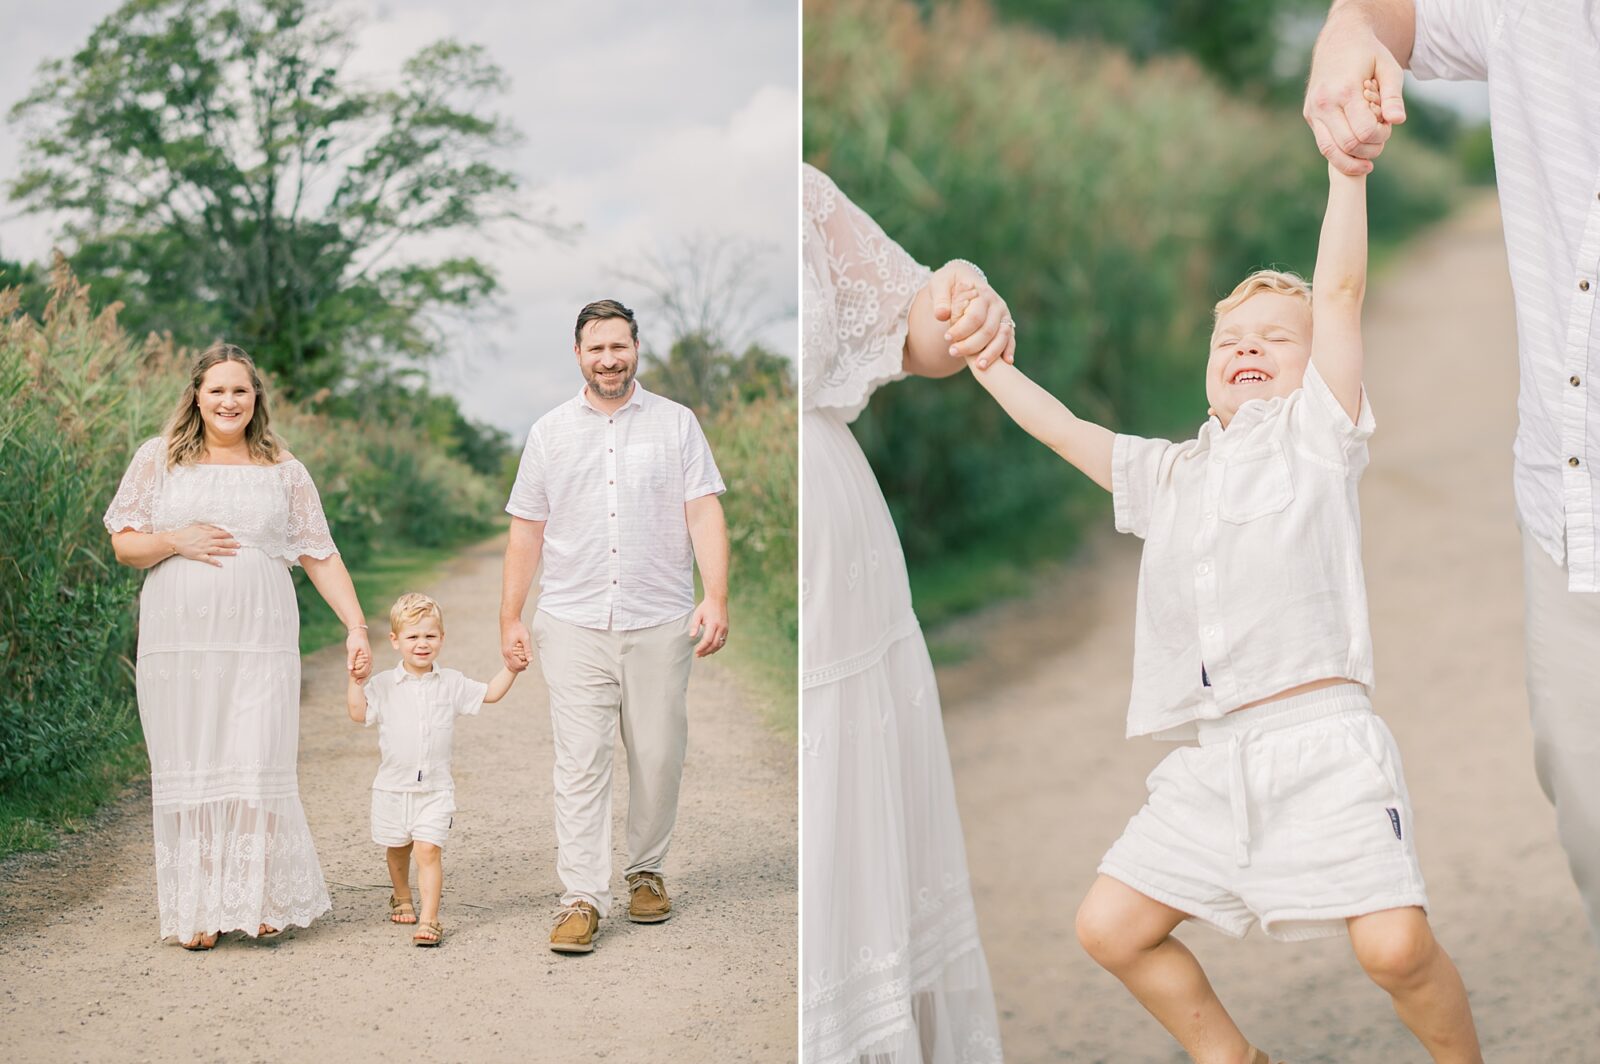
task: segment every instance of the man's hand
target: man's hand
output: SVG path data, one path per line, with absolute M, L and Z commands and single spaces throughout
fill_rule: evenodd
M 1315 137 L 1319 150 L 1335 168 L 1352 177 L 1370 173 L 1394 126 L 1405 121 L 1402 65 L 1369 27 L 1339 17 L 1337 10 L 1329 19 L 1316 43 L 1303 111 L 1303 115 Z M 1380 107 L 1375 114 L 1363 92 L 1367 80 L 1376 79 Z
M 502 655 L 505 667 L 513 673 L 520 673 L 528 668 L 531 660 L 531 642 L 527 628 L 520 618 L 513 621 L 501 621 Z
M 726 645 L 729 629 L 727 601 L 708 598 L 701 601 L 694 612 L 690 624 L 690 633 L 700 632 L 701 636 L 694 650 L 696 657 L 706 657 L 719 651 Z

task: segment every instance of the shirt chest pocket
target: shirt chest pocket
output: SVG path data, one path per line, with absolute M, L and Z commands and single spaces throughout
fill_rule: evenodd
M 1224 471 L 1218 510 L 1222 519 L 1234 524 L 1244 524 L 1284 510 L 1294 498 L 1294 488 L 1288 463 L 1281 444 L 1273 443 L 1266 448 L 1236 455 L 1229 460 Z
M 630 485 L 654 491 L 664 490 L 667 486 L 668 473 L 664 448 L 658 441 L 626 445 L 623 449 L 623 476 Z

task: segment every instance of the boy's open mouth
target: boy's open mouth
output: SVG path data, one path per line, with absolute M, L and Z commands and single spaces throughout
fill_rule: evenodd
M 1258 368 L 1244 368 L 1235 372 L 1230 379 L 1230 384 L 1262 383 L 1272 379 L 1270 375 Z

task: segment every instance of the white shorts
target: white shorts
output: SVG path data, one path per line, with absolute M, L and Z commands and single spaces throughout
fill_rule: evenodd
M 409 792 L 373 789 L 371 824 L 373 842 L 386 847 L 402 847 L 414 841 L 423 841 L 441 847 L 445 845 L 455 809 L 453 790 Z
M 1102 860 L 1098 871 L 1233 937 L 1243 937 L 1258 920 L 1265 934 L 1284 942 L 1343 933 L 1346 918 L 1397 907 L 1428 905 L 1412 837 L 1411 811 L 1395 742 L 1359 684 L 1347 684 L 1232 713 L 1219 720 L 1200 721 L 1200 745 L 1175 749 L 1148 777 L 1149 798 Z

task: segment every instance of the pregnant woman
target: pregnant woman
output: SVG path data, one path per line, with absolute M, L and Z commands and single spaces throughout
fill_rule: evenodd
M 228 930 L 269 937 L 292 925 L 305 926 L 331 906 L 299 797 L 296 770 L 300 693 L 299 620 L 289 567 L 301 563 L 324 599 L 346 625 L 349 666 L 362 676 L 370 671 L 370 649 L 356 592 L 332 541 L 315 486 L 304 466 L 281 448 L 270 430 L 266 395 L 254 363 L 239 347 L 218 343 L 201 354 L 166 431 L 139 447 L 104 518 L 119 562 L 148 572 L 141 594 L 136 678 L 139 712 L 151 764 L 157 890 L 161 933 L 190 949 L 211 949 Z
M 1011 356 L 1015 325 L 977 267 L 957 260 L 933 272 L 915 262 L 821 172 L 804 167 L 802 398 L 802 658 L 803 931 L 802 1058 L 805 1064 L 989 1064 L 1001 1059 L 995 1004 L 978 934 L 933 669 L 912 606 L 905 564 L 894 525 L 873 473 L 848 427 L 878 385 L 911 374 L 945 377 L 963 367 L 960 355 L 982 352 L 981 360 Z M 952 291 L 960 285 L 966 311 L 949 322 Z

